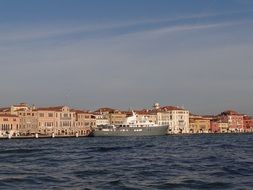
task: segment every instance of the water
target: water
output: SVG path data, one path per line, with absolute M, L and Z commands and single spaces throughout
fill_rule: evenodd
M 1 146 L 0 151 L 0 189 L 253 189 L 253 134 L 237 135 L 204 135 L 182 136 L 143 137 L 99 138 L 46 139 L 10 140 L 4 140 L 0 141 Z

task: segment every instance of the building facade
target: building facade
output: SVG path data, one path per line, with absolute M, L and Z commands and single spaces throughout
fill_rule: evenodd
M 114 111 L 110 113 L 109 114 L 109 121 L 111 125 L 122 125 L 124 122 L 127 116 L 128 115 L 124 112 L 117 110 Z
M 173 106 L 169 106 L 161 107 L 156 104 L 155 103 L 155 107 L 154 111 L 156 111 L 157 115 L 157 124 L 162 125 L 169 125 L 169 129 L 168 133 L 176 134 L 181 133 L 189 133 L 189 111 L 182 108 L 177 107 Z
M 75 112 L 71 111 L 69 107 L 65 106 L 57 106 L 59 107 L 54 107 L 40 108 L 36 109 L 38 117 L 38 132 L 41 134 L 48 135 L 52 134 L 61 135 L 74 135 L 75 133 L 75 120 L 76 120 L 75 116 Z
M 76 113 L 75 128 L 75 132 L 79 134 L 80 135 L 89 135 L 93 127 L 94 128 L 96 125 L 96 120 L 95 116 L 91 113 L 86 111 L 80 110 L 71 110 Z
M 189 132 L 192 133 L 207 133 L 211 132 L 211 120 L 208 118 L 200 116 L 191 115 L 190 118 L 190 125 L 189 123 L 190 127 Z
M 210 124 L 211 132 L 212 133 L 220 133 L 221 132 L 220 129 L 219 124 L 217 120 L 211 120 Z
M 39 130 L 38 125 L 38 116 L 37 111 L 32 108 L 28 108 L 30 109 L 20 109 L 16 112 L 18 112 L 18 116 L 20 120 L 20 127 L 19 131 L 21 135 L 29 135 L 38 133 Z
M 219 120 L 223 123 L 228 123 L 229 132 L 242 132 L 244 131 L 243 122 L 243 115 L 238 113 L 234 111 L 228 110 L 223 112 L 218 116 Z
M 11 136 L 17 136 L 19 133 L 19 128 L 20 124 L 19 117 L 15 115 L 5 114 L 0 114 L 0 136 L 6 136 L 10 135 Z
M 243 117 L 243 124 L 244 132 L 253 132 L 253 118 L 249 116 L 245 115 Z
M 93 114 L 95 118 L 96 125 L 94 126 L 98 127 L 96 126 L 110 125 L 109 116 L 105 115 L 101 113 L 94 112 Z
M 153 123 L 157 123 L 157 113 L 151 110 L 147 110 L 143 109 L 145 110 L 137 110 L 133 111 L 135 112 L 137 117 L 137 121 L 140 121 L 138 122 L 145 120 L 143 119 L 147 119 L 149 122 Z M 131 114 L 130 112 L 129 114 Z

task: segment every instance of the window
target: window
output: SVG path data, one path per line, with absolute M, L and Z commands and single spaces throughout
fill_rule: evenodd
M 44 117 L 44 113 L 40 113 L 39 116 L 40 117 Z
M 53 117 L 53 113 L 48 113 L 48 117 Z

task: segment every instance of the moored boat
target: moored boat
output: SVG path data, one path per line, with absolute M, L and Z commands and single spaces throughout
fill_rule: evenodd
M 93 131 L 92 136 L 142 136 L 153 136 L 166 135 L 169 126 L 167 125 L 161 126 L 149 121 L 148 119 L 144 117 L 139 121 L 137 119 L 137 115 L 133 112 L 132 111 L 132 116 L 126 118 L 126 119 L 122 125 L 114 126 L 116 125 L 109 125 L 99 126 Z

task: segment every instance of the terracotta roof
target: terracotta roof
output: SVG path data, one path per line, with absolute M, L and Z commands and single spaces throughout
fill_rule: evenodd
M 239 113 L 233 110 L 227 110 L 223 112 L 222 111 L 221 115 L 242 115 L 244 114 L 239 114 Z
M 141 115 L 153 115 L 157 113 L 152 110 L 142 109 L 144 110 L 134 110 L 135 113 Z
M 239 113 L 233 110 L 227 110 L 222 113 L 233 115 L 237 115 Z
M 246 121 L 246 119 L 250 120 L 253 119 L 251 116 L 245 115 L 243 117 Z
M 160 109 L 168 111 L 175 110 L 185 110 L 182 108 L 180 108 L 176 106 L 163 106 L 165 107 L 161 107 Z

